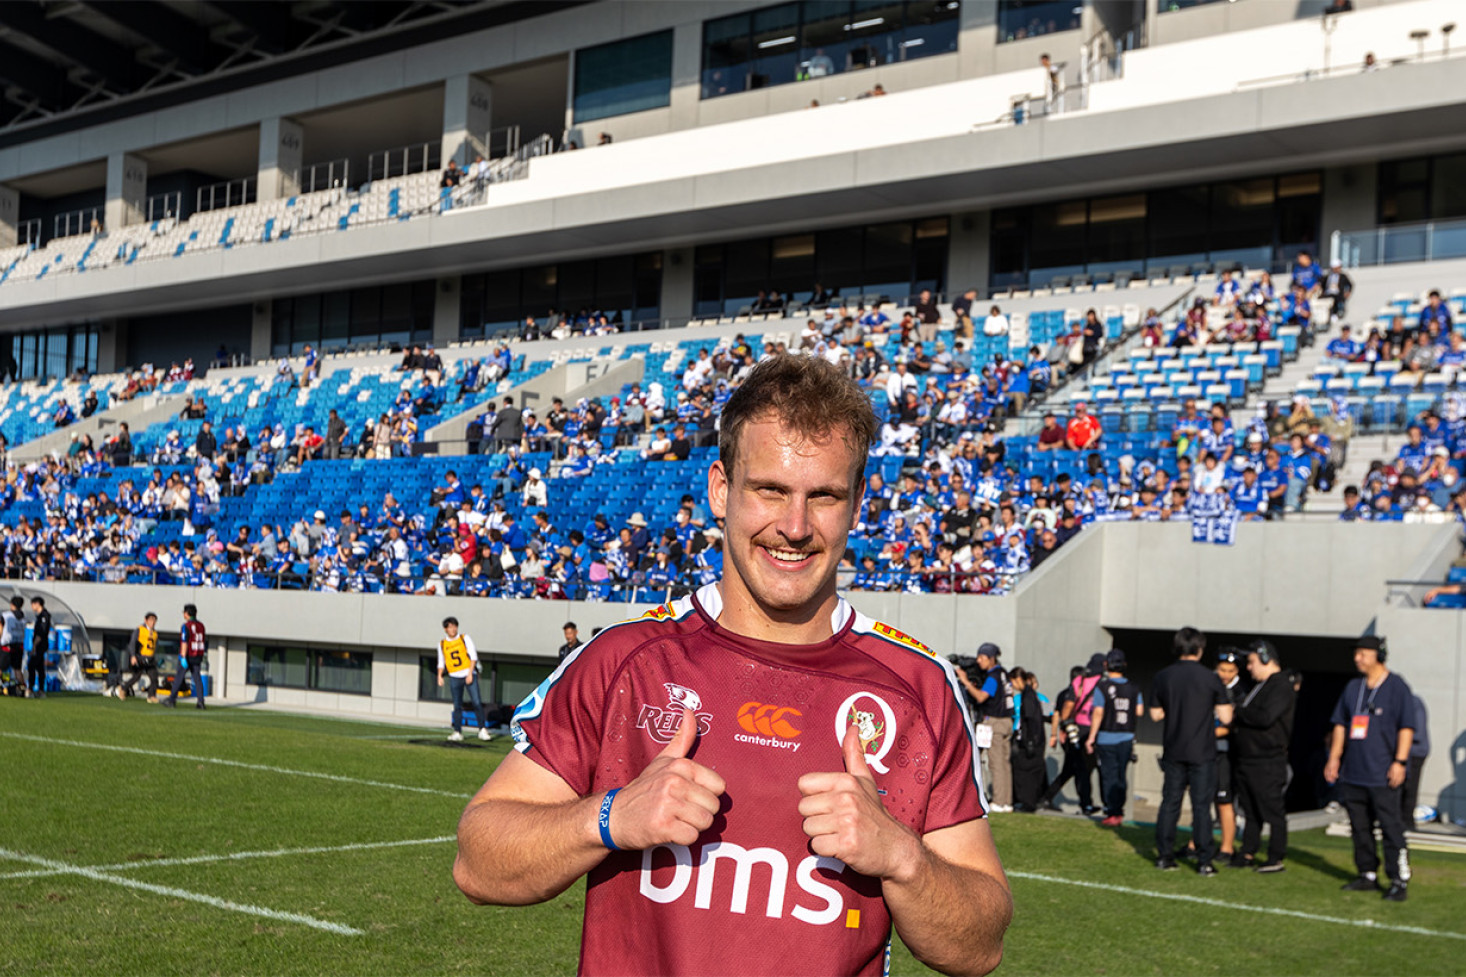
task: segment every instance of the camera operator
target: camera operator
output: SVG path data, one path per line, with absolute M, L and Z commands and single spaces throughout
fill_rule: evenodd
M 1241 856 L 1250 861 L 1260 849 L 1262 828 L 1265 823 L 1270 831 L 1267 861 L 1256 866 L 1258 873 L 1282 873 L 1287 847 L 1287 823 L 1284 802 L 1288 776 L 1287 763 L 1297 697 L 1289 678 L 1282 673 L 1276 650 L 1265 640 L 1256 640 L 1247 647 L 1247 668 L 1256 685 L 1235 709 L 1232 734 L 1237 797 L 1246 821 Z
M 1001 813 L 1013 811 L 1011 756 L 1013 724 L 1013 691 L 1007 672 L 997 663 L 1001 653 L 998 646 L 992 643 L 984 643 L 976 650 L 974 675 L 969 675 L 968 668 L 960 667 L 955 670 L 960 682 L 976 706 L 974 719 L 980 721 L 975 731 L 975 742 L 988 765 L 988 778 L 992 788 L 991 813 Z

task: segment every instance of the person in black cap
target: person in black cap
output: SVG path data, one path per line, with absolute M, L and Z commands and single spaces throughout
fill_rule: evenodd
M 1238 801 L 1246 821 L 1240 854 L 1245 863 L 1253 858 L 1260 848 L 1262 827 L 1266 823 L 1270 832 L 1267 861 L 1255 867 L 1259 873 L 1276 873 L 1284 870 L 1288 831 L 1284 801 L 1288 777 L 1287 763 L 1297 697 L 1290 679 L 1283 674 L 1276 650 L 1265 640 L 1256 640 L 1247 647 L 1247 667 L 1255 685 L 1235 710 L 1232 736 Z
M 999 647 L 992 643 L 982 643 L 976 651 L 977 665 L 986 672 L 981 684 L 976 684 L 959 668 L 956 673 L 968 694 L 978 704 L 974 718 L 985 730 L 977 730 L 977 744 L 987 762 L 992 793 L 990 811 L 996 813 L 1012 812 L 1013 808 L 1011 753 L 1013 729 L 1013 690 L 1007 674 L 998 662 L 1001 653 Z
M 998 814 L 1013 810 L 1013 685 L 998 659 L 1004 652 L 989 640 L 978 645 L 978 667 L 986 673 L 981 683 L 975 685 L 962 669 L 957 669 L 957 676 L 978 706 L 972 720 L 988 730 L 978 732 L 978 746 L 988 764 L 988 781 L 992 786 L 992 804 L 987 809 Z
M 1082 815 L 1089 816 L 1098 810 L 1093 803 L 1093 775 L 1096 769 L 1095 757 L 1083 747 L 1090 733 L 1094 689 L 1102 678 L 1105 659 L 1105 653 L 1097 653 L 1091 656 L 1087 666 L 1075 666 L 1071 671 L 1070 685 L 1058 695 L 1055 705 L 1055 725 L 1050 741 L 1050 746 L 1062 744 L 1064 759 L 1062 768 L 1041 799 L 1040 807 L 1059 811 L 1055 798 L 1070 779 L 1074 780 Z
M 1143 698 L 1137 686 L 1126 678 L 1127 663 L 1125 653 L 1117 648 L 1107 652 L 1105 663 L 1106 674 L 1094 690 L 1091 728 L 1086 743 L 1086 752 L 1097 756 L 1100 772 L 1102 798 L 1106 816 L 1101 823 L 1109 828 L 1122 825 L 1127 792 L 1127 769 L 1132 756 L 1139 716 L 1144 706 Z
M 1156 822 L 1157 868 L 1167 870 L 1176 869 L 1175 850 L 1176 831 L 1184 796 L 1189 790 L 1192 805 L 1193 835 L 1199 875 L 1215 875 L 1216 845 L 1212 830 L 1211 807 L 1217 791 L 1217 722 L 1226 727 L 1232 721 L 1233 707 L 1220 677 L 1200 663 L 1206 642 L 1205 634 L 1194 628 L 1184 626 L 1173 636 L 1172 650 L 1178 661 L 1159 672 L 1153 682 L 1153 704 L 1150 709 L 1151 720 L 1163 723 L 1163 750 L 1161 760 L 1163 775 L 1162 799 Z
M 1336 704 L 1332 718 L 1333 726 L 1330 755 L 1323 774 L 1329 783 L 1339 783 L 1340 798 L 1349 816 L 1358 877 L 1342 887 L 1347 891 L 1380 891 L 1377 873 L 1380 863 L 1373 834 L 1376 826 L 1381 831 L 1385 858 L 1385 873 L 1391 882 L 1383 897 L 1392 901 L 1405 901 L 1411 875 L 1401 809 L 1401 789 L 1405 781 L 1416 719 L 1413 693 L 1405 681 L 1386 668 L 1387 644 L 1381 636 L 1365 635 L 1355 642 L 1354 663 L 1361 676 L 1349 682 Z

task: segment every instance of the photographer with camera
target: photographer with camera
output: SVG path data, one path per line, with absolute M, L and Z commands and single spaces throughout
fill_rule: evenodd
M 970 666 L 961 659 L 954 659 L 958 679 L 974 704 L 975 742 L 988 765 L 988 781 L 992 787 L 990 813 L 1012 812 L 1013 800 L 1011 754 L 1013 727 L 1013 690 L 1007 673 L 998 663 L 1000 649 L 994 643 L 984 643 L 979 646 Z
M 1094 690 L 1102 676 L 1105 654 L 1097 653 L 1092 656 L 1087 666 L 1075 666 L 1071 671 L 1069 684 L 1056 699 L 1050 746 L 1063 745 L 1064 762 L 1058 776 L 1050 784 L 1039 805 L 1054 811 L 1060 810 L 1054 799 L 1070 779 L 1074 780 L 1082 815 L 1089 816 L 1097 811 L 1093 803 L 1093 775 L 1097 767 L 1094 755 L 1083 749 L 1089 733 Z

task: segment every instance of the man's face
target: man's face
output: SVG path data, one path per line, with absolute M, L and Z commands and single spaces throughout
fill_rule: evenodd
M 1232 661 L 1223 660 L 1219 661 L 1215 669 L 1216 674 L 1224 684 L 1229 684 L 1239 676 L 1239 670 L 1237 664 Z
M 1378 664 L 1378 653 L 1372 649 L 1362 648 L 1355 648 L 1353 659 L 1356 669 L 1361 673 L 1366 673 Z
M 562 630 L 567 644 L 574 644 L 578 639 L 578 629 L 575 627 L 567 626 Z
M 453 639 L 457 637 L 459 629 L 459 624 L 450 622 L 444 626 L 445 633 L 449 639 Z
M 787 428 L 780 420 L 773 418 L 748 422 L 741 435 L 736 465 L 730 473 L 719 460 L 709 470 L 709 497 L 712 514 L 725 522 L 725 601 L 748 599 L 768 619 L 789 623 L 804 623 L 835 599 L 835 572 L 860 508 L 863 484 L 857 481 L 862 463 L 838 431 L 809 439 Z
M 1248 670 L 1250 675 L 1255 682 L 1261 683 L 1267 678 L 1266 667 L 1260 661 L 1258 654 L 1255 652 L 1248 653 L 1247 664 Z

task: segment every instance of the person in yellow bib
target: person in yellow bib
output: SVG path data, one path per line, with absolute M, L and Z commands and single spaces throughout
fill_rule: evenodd
M 150 612 L 145 615 L 144 622 L 131 635 L 129 651 L 129 667 L 123 681 L 117 688 L 117 698 L 124 699 L 130 695 L 143 674 L 147 673 L 149 681 L 146 686 L 148 702 L 156 704 L 159 679 L 156 660 L 158 633 L 156 629 L 157 615 Z
M 475 675 L 478 657 L 473 640 L 465 633 L 460 633 L 458 620 L 450 615 L 441 622 L 446 637 L 438 642 L 437 667 L 437 682 L 440 688 L 444 683 L 445 673 L 449 682 L 453 701 L 452 732 L 447 739 L 451 742 L 462 742 L 463 699 L 466 691 L 478 718 L 478 738 L 486 742 L 494 737 L 487 731 L 487 717 Z

